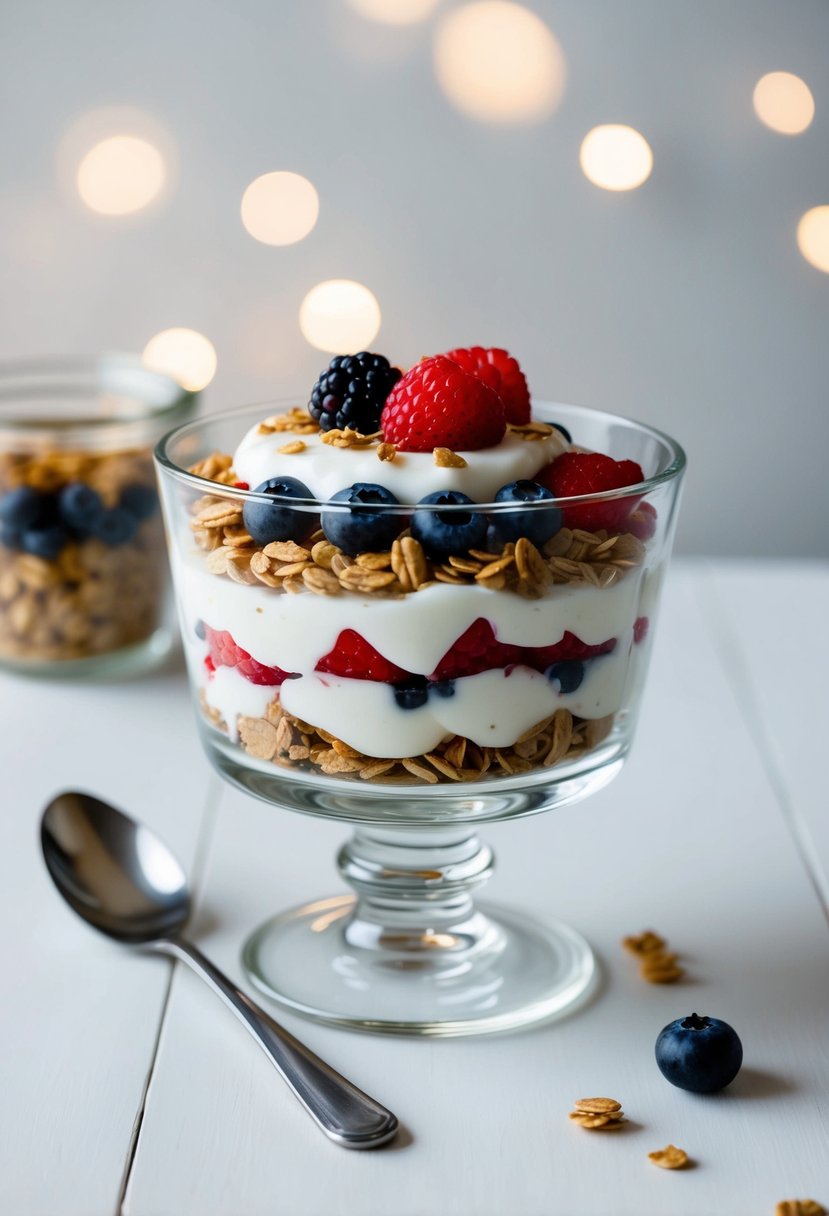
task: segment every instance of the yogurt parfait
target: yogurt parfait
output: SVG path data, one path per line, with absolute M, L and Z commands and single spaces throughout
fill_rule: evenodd
M 670 546 L 682 453 L 660 433 L 596 411 L 533 402 L 518 362 L 503 349 L 472 347 L 426 358 L 404 373 L 370 351 L 332 359 L 303 404 L 272 411 L 239 411 L 182 428 L 158 447 L 184 648 L 208 746 L 221 766 L 247 771 L 249 789 L 266 773 L 317 786 L 334 781 L 376 789 L 492 786 L 500 780 L 548 785 L 619 761 L 627 750 L 642 686 L 662 571 Z

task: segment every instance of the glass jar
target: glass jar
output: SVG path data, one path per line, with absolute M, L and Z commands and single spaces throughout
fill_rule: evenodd
M 168 654 L 174 636 L 169 608 L 168 569 L 151 453 L 160 435 L 191 417 L 198 397 L 167 376 L 147 369 L 136 355 L 105 354 L 98 357 L 41 359 L 0 363 L 0 664 L 16 671 L 51 676 L 96 673 L 126 674 L 157 664 Z

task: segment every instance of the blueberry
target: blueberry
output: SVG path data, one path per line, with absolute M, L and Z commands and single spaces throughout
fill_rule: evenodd
M 317 528 L 317 515 L 309 512 L 291 508 L 285 504 L 291 500 L 312 499 L 313 495 L 306 485 L 297 479 L 289 476 L 267 479 L 255 488 L 255 493 L 269 496 L 274 500 L 271 504 L 248 500 L 243 507 L 243 520 L 249 534 L 258 545 L 263 546 L 275 541 L 304 539 Z
M 119 505 L 131 513 L 140 522 L 152 517 L 158 509 L 158 497 L 155 487 L 143 484 L 135 484 L 124 487 L 120 495 Z
M 134 537 L 138 524 L 136 518 L 129 512 L 121 507 L 113 507 L 105 511 L 94 530 L 93 535 L 111 547 L 116 547 L 128 542 Z
M 106 510 L 100 495 L 91 487 L 79 482 L 72 482 L 63 487 L 58 497 L 58 507 L 61 519 L 73 532 L 80 536 L 87 536 L 95 532 L 100 525 Z
M 585 667 L 583 662 L 579 660 L 563 660 L 553 664 L 546 670 L 545 674 L 550 681 L 558 683 L 560 693 L 565 694 L 575 691 L 582 683 L 585 672 Z
M 351 556 L 364 551 L 383 551 L 389 549 L 405 522 L 401 515 L 387 512 L 384 508 L 398 505 L 399 499 L 383 486 L 373 483 L 357 483 L 332 495 L 331 503 L 345 503 L 350 505 L 350 510 L 322 511 L 321 525 L 329 542 L 335 545 Z
M 556 422 L 549 424 L 559 431 L 568 443 L 572 443 L 572 437 L 570 431 L 563 425 Z
M 672 1022 L 661 1031 L 655 1045 L 656 1061 L 660 1070 L 669 1082 L 678 1087 L 695 1093 L 710 1093 L 724 1088 L 735 1078 L 741 1066 L 743 1055 L 742 1044 L 737 1034 L 729 1024 L 718 1019 L 692 1013 L 689 1017 Z
M 55 500 L 53 495 L 42 493 L 28 486 L 21 486 L 8 492 L 0 498 L 0 522 L 7 525 L 16 532 L 23 532 L 30 528 L 38 528 L 55 522 Z
M 53 524 L 42 528 L 28 529 L 22 533 L 21 546 L 25 552 L 50 561 L 56 559 L 69 538 L 68 534 L 62 526 Z
M 0 520 L 0 544 L 9 549 L 20 549 L 22 544 L 22 535 L 18 530 L 9 524 Z
M 394 695 L 397 705 L 404 710 L 414 710 L 424 705 L 428 698 L 428 685 L 424 677 L 414 677 L 394 686 Z
M 455 683 L 453 679 L 444 679 L 436 681 L 431 685 L 431 689 L 439 696 L 443 698 L 449 698 L 455 696 Z
M 205 622 L 199 618 L 194 627 L 194 633 L 199 640 L 206 640 L 206 631 Z
M 418 503 L 411 522 L 411 533 L 421 544 L 429 557 L 435 561 L 443 561 L 454 555 L 460 555 L 472 548 L 480 547 L 485 542 L 487 523 L 485 516 L 478 512 L 458 510 L 458 507 L 475 505 L 472 499 L 459 491 L 438 491 L 426 496 Z M 449 507 L 454 509 L 443 511 L 433 509 L 437 507 Z
M 493 512 L 490 517 L 490 530 L 497 546 L 516 541 L 523 536 L 539 547 L 559 531 L 562 521 L 562 512 L 556 507 L 523 511 Z M 519 480 L 500 487 L 495 496 L 494 502 L 516 504 L 552 501 L 555 497 L 550 490 L 536 482 L 528 480 Z

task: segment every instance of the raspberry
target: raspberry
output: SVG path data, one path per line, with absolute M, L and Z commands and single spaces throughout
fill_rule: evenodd
M 649 619 L 646 615 L 636 619 L 633 629 L 633 639 L 635 644 L 641 643 L 647 635 L 649 627 Z
M 393 683 L 411 678 L 411 674 L 387 660 L 357 632 L 349 628 L 340 632 L 333 649 L 319 661 L 316 667 L 317 671 L 344 677 L 388 683 Z
M 247 491 L 250 490 L 250 484 L 246 481 L 235 481 L 233 484 L 234 488 L 235 488 Z
M 381 416 L 383 438 L 403 451 L 427 452 L 441 446 L 456 451 L 469 451 L 495 446 L 501 441 L 506 427 L 503 402 L 495 390 L 445 356 L 435 356 L 419 362 L 396 384 L 389 394 Z
M 603 454 L 567 452 L 561 455 L 537 474 L 535 480 L 553 491 L 557 499 L 612 490 L 636 484 L 644 480 L 644 474 L 639 464 L 631 460 L 617 461 Z M 564 522 L 567 527 L 595 531 L 605 529 L 610 532 L 618 532 L 623 530 L 631 513 L 636 509 L 640 499 L 634 496 L 602 503 L 582 504 L 563 508 Z
M 641 502 L 636 509 L 630 516 L 627 522 L 627 529 L 639 539 L 643 541 L 650 539 L 654 534 L 656 529 L 657 513 L 654 507 L 648 502 Z
M 589 645 L 567 630 L 558 643 L 541 647 L 525 648 L 523 652 L 523 661 L 528 665 L 542 672 L 553 663 L 563 662 L 581 661 L 609 653 L 616 647 L 615 637 L 598 645 Z
M 495 668 L 502 668 L 522 662 L 522 652 L 520 646 L 498 642 L 490 623 L 482 618 L 478 618 L 453 645 L 440 661 L 430 679 L 438 681 L 473 675 Z
M 518 425 L 530 422 L 530 395 L 526 379 L 516 359 L 503 349 L 476 346 L 471 348 L 459 348 L 448 352 L 447 357 L 480 379 L 500 395 L 504 404 L 506 422 Z
M 266 686 L 280 686 L 287 678 L 295 678 L 292 674 L 277 667 L 269 667 L 256 661 L 236 643 L 229 632 L 216 630 L 205 625 L 205 637 L 210 651 L 205 665 L 212 664 L 213 668 L 224 666 L 234 668 L 251 683 Z

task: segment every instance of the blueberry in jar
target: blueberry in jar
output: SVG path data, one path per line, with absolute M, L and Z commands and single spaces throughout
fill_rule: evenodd
M 55 500 L 53 495 L 41 492 L 27 486 L 19 486 L 0 497 L 0 524 L 6 525 L 11 533 L 23 533 L 29 528 L 37 528 L 55 522 Z
M 63 523 L 77 536 L 81 538 L 94 534 L 104 517 L 106 509 L 100 495 L 91 487 L 81 482 L 72 482 L 63 487 L 58 496 L 58 509 Z
M 734 1080 L 742 1064 L 743 1051 L 741 1042 L 737 1034 L 729 1024 L 719 1019 L 693 1013 L 687 1017 L 675 1021 L 663 1028 L 656 1041 L 655 1054 L 658 1067 L 667 1080 L 677 1087 L 696 1093 L 710 1093 L 720 1090 Z
M 429 558 L 435 561 L 446 561 L 450 556 L 464 554 L 470 549 L 481 547 L 486 538 L 487 524 L 486 517 L 479 512 L 461 508 L 472 507 L 476 505 L 468 496 L 458 491 L 438 491 L 428 495 L 419 501 L 411 522 L 411 535 L 419 541 Z M 444 511 L 440 507 L 451 508 Z
M 20 542 L 20 546 L 25 552 L 48 561 L 55 560 L 70 538 L 66 531 L 60 524 L 52 524 L 41 528 L 31 528 L 23 532 Z
M 556 506 L 523 511 L 519 509 L 501 512 L 492 512 L 490 518 L 490 532 L 496 548 L 524 537 L 539 548 L 560 530 L 562 519 L 562 512 Z M 530 480 L 519 480 L 500 487 L 495 496 L 494 502 L 515 505 L 541 503 L 554 500 L 554 495 L 548 488 Z
M 403 522 L 401 516 L 387 512 L 385 508 L 399 505 L 399 500 L 386 487 L 373 483 L 357 483 L 332 495 L 331 504 L 345 503 L 349 509 L 323 510 L 321 517 L 321 525 L 328 541 L 351 556 L 367 551 L 385 551 L 389 548 L 401 529 Z
M 152 517 L 158 509 L 158 496 L 154 487 L 143 484 L 133 484 L 125 487 L 121 492 L 119 499 L 119 505 L 133 515 L 140 523 Z
M 104 543 L 111 547 L 117 547 L 127 543 L 133 539 L 137 530 L 138 522 L 133 514 L 121 507 L 114 507 L 106 510 L 93 530 L 93 535 Z
M 317 514 L 291 507 L 289 502 L 314 498 L 306 485 L 297 479 L 289 476 L 268 479 L 256 487 L 254 493 L 268 496 L 273 502 L 246 501 L 243 508 L 243 522 L 251 538 L 261 547 L 276 541 L 303 540 L 317 528 Z

